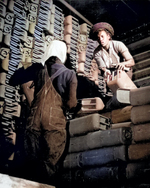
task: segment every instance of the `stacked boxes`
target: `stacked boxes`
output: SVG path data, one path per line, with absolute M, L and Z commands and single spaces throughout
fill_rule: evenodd
M 18 65 L 18 62 L 13 63 L 14 58 L 18 59 L 21 58 L 21 45 L 19 45 L 20 41 L 22 41 L 26 40 L 26 35 L 27 37 L 26 31 L 25 29 L 20 31 L 20 29 L 17 24 L 17 21 L 15 25 L 14 23 L 16 18 L 17 20 L 17 14 L 15 19 L 15 15 L 18 11 L 17 7 L 15 10 L 15 2 L 13 1 L 4 1 L 0 3 L 0 7 L 1 11 L 0 12 L 1 38 L 0 42 L 1 48 L 0 54 L 1 64 L 1 76 L 0 84 L 1 82 L 0 97 L 2 102 L 3 100 L 3 109 L 1 119 L 1 127 L 2 135 L 5 139 L 5 143 L 9 145 L 15 145 L 16 136 L 15 129 L 15 122 L 13 117 L 19 117 L 21 109 L 19 104 L 20 100 L 20 96 L 15 88 L 8 85 L 9 84 L 9 80 L 12 75 L 16 69 Z M 7 151 L 7 153 L 9 153 L 8 157 L 11 161 L 12 160 L 14 156 L 14 152 Z M 19 1 L 19 7 L 23 7 L 24 3 Z M 14 41 L 14 38 L 17 38 L 17 41 Z M 16 57 L 16 54 L 18 54 L 18 57 Z M 12 149 L 8 147 L 10 150 Z M 1 146 L 4 147 L 6 146 Z
M 59 39 L 62 40 L 64 39 L 64 34 L 63 36 L 64 31 L 63 33 L 64 27 L 64 23 L 63 25 L 64 19 L 64 15 L 62 10 L 58 7 L 54 5 L 53 6 L 55 10 L 54 13 L 54 37 Z
M 138 86 L 136 87 L 141 87 L 150 85 L 150 72 L 149 68 L 150 62 L 150 51 L 148 50 L 143 52 L 142 52 L 138 54 L 134 55 L 134 59 L 136 64 L 135 65 L 133 68 L 134 74 L 133 72 L 133 77 L 134 83 Z
M 64 40 L 66 41 L 68 48 L 68 50 L 67 51 L 70 56 L 70 63 L 71 63 L 70 67 L 76 71 L 78 66 L 78 48 L 77 50 L 78 44 L 79 27 L 79 21 L 74 17 L 70 15 L 68 16 L 66 16 L 64 20 Z
M 79 35 L 78 42 L 78 67 L 77 72 L 80 73 L 84 73 L 84 69 L 85 65 L 86 57 L 87 41 L 87 36 L 88 38 L 87 31 L 87 24 L 83 23 L 85 24 L 80 25 Z
M 149 178 L 150 164 L 149 160 L 150 154 L 150 114 L 149 116 L 150 108 L 150 98 L 148 94 L 150 91 L 150 85 L 145 87 L 128 90 L 119 90 L 121 96 L 119 99 L 127 105 L 124 108 L 112 110 L 109 115 L 106 113 L 92 114 L 77 118 L 73 120 L 70 120 L 69 131 L 70 138 L 69 141 L 68 152 L 63 162 L 64 171 L 62 177 L 63 184 L 75 185 L 90 186 L 98 187 L 96 183 L 101 183 L 101 187 L 117 187 L 126 185 L 128 187 L 133 187 L 144 184 L 149 187 Z M 109 117 L 111 121 L 110 126 L 106 125 L 106 120 Z
M 149 164 L 150 150 L 150 118 L 149 114 L 150 106 L 150 98 L 148 94 L 150 91 L 150 86 L 146 86 L 140 88 L 128 90 L 118 90 L 118 98 L 122 93 L 125 96 L 119 98 L 122 99 L 122 102 L 126 103 L 131 105 L 130 115 L 130 119 L 131 123 L 130 126 L 132 130 L 132 143 L 128 148 L 128 163 L 126 169 L 126 177 L 128 181 L 133 185 L 136 179 L 136 183 L 140 182 L 141 181 L 147 183 L 149 182 L 148 173 L 150 168 Z

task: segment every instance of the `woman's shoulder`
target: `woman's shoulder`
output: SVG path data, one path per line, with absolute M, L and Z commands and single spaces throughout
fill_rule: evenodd
M 112 45 L 116 52 L 117 51 L 124 51 L 128 48 L 126 46 L 122 41 L 112 40 Z
M 125 44 L 121 41 L 115 40 L 111 40 L 111 41 L 114 47 L 115 46 L 124 46 Z

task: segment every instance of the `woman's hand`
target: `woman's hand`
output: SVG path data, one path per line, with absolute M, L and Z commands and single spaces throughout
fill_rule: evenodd
M 106 69 L 104 73 L 104 78 L 105 82 L 106 82 L 111 79 L 111 74 L 110 70 Z
M 118 63 L 117 68 L 119 70 L 129 71 L 130 69 L 130 67 L 128 67 L 123 63 Z
M 110 70 L 106 69 L 104 73 L 104 77 L 107 77 L 108 75 L 112 75 L 111 74 Z
M 125 70 L 125 64 L 123 63 L 118 63 L 117 68 L 119 70 Z

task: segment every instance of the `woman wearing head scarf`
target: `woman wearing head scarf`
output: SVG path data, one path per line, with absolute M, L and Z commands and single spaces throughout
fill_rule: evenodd
M 63 105 L 65 111 L 69 110 L 74 107 L 75 107 L 77 103 L 76 94 L 77 82 L 76 73 L 72 70 L 68 69 L 64 64 L 67 58 L 67 47 L 65 42 L 63 41 L 55 40 L 51 42 L 47 48 L 43 57 L 43 63 L 42 61 L 43 66 L 45 66 L 48 72 L 49 77 L 52 77 L 53 81 L 53 85 L 57 92 L 58 92 L 62 99 Z M 43 84 L 44 79 L 42 80 L 40 84 L 40 80 L 44 77 L 41 75 L 42 69 L 39 74 L 39 78 L 40 76 L 42 77 L 36 80 L 35 86 L 36 85 L 38 86 L 36 87 L 35 88 L 35 96 L 41 87 L 41 84 Z M 54 79 L 52 75 L 57 73 L 56 72 L 61 69 L 61 71 L 59 75 Z
M 74 71 L 66 68 L 64 65 L 66 59 L 67 49 L 66 45 L 63 41 L 53 40 L 47 48 L 44 55 L 43 61 L 44 69 L 39 70 L 38 78 L 35 82 L 35 90 L 34 99 L 31 106 L 31 112 L 28 119 L 25 134 L 25 150 L 27 162 L 26 167 L 29 173 L 27 177 L 40 182 L 55 184 L 57 181 L 56 176 L 59 171 L 59 168 L 62 161 L 64 152 L 66 145 L 66 121 L 65 112 L 71 108 L 76 107 L 77 103 L 76 94 L 77 82 L 76 75 Z
M 59 181 L 55 178 L 59 171 L 59 167 L 61 166 L 63 158 L 66 145 L 67 134 L 66 129 L 66 112 L 73 108 L 77 105 L 76 91 L 77 87 L 77 80 L 75 72 L 65 67 L 64 64 L 66 60 L 67 54 L 67 47 L 64 41 L 54 40 L 49 45 L 45 51 L 42 61 L 42 64 L 35 63 L 29 67 L 25 70 L 21 69 L 16 72 L 11 81 L 12 85 L 24 84 L 32 79 L 34 82 L 34 96 L 31 105 L 30 113 L 27 122 L 25 130 L 24 142 L 24 146 L 25 156 L 23 168 L 25 168 L 22 173 L 25 178 L 45 183 L 54 184 Z M 20 76 L 20 81 L 17 80 L 18 76 Z

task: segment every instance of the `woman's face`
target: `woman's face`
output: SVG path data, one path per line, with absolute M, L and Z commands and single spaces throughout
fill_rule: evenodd
M 100 43 L 102 47 L 106 48 L 109 44 L 110 39 L 110 35 L 107 33 L 105 32 L 107 31 L 102 31 L 104 30 L 100 31 L 99 30 L 97 37 L 98 35 L 98 39 L 99 45 Z

